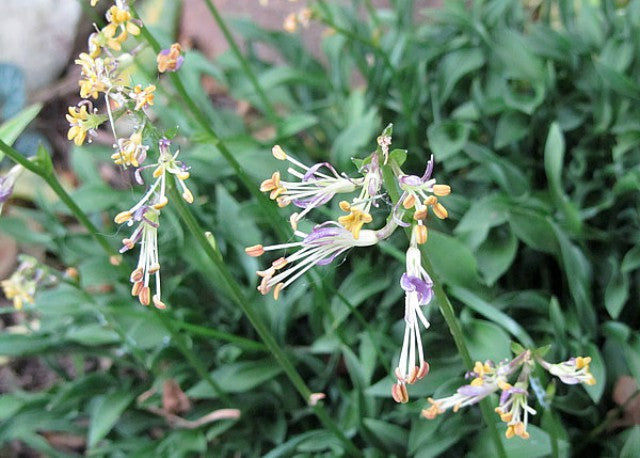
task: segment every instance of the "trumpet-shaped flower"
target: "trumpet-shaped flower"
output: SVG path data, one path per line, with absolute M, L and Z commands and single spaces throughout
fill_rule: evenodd
M 131 294 L 137 297 L 142 305 L 148 305 L 153 301 L 154 306 L 160 309 L 167 308 L 161 299 L 160 268 L 157 243 L 157 235 L 159 224 L 159 211 L 153 206 L 143 205 L 136 209 L 128 223 L 130 225 L 139 223 L 129 238 L 122 239 L 123 246 L 120 250 L 121 254 L 133 248 L 140 241 L 140 252 L 137 265 L 129 279 L 133 284 Z M 155 283 L 155 294 L 151 295 L 150 281 L 153 276 Z
M 364 179 L 352 179 L 339 175 L 333 166 L 327 162 L 317 163 L 309 167 L 284 152 L 280 146 L 276 145 L 272 150 L 273 156 L 280 160 L 291 162 L 288 172 L 300 181 L 286 181 L 281 179 L 280 172 L 274 172 L 270 178 L 262 182 L 260 190 L 264 192 L 270 192 L 270 198 L 277 201 L 280 207 L 284 207 L 292 203 L 296 206 L 303 209 L 300 213 L 295 213 L 290 220 L 293 228 L 296 229 L 297 223 L 313 209 L 323 205 L 332 199 L 336 194 L 353 192 L 364 184 Z
M 301 241 L 270 246 L 257 245 L 249 247 L 245 250 L 250 256 L 259 256 L 268 251 L 292 248 L 298 248 L 298 250 L 286 257 L 282 257 L 273 262 L 268 269 L 256 272 L 263 279 L 257 289 L 264 295 L 273 289 L 275 300 L 279 297 L 280 292 L 315 265 L 326 265 L 330 263 L 338 256 L 353 247 L 363 247 L 375 245 L 381 239 L 376 231 L 362 231 L 360 239 L 354 238 L 352 233 L 346 230 L 336 222 L 331 221 L 315 226 L 311 232 L 307 234 L 296 230 L 295 235 L 301 238 Z
M 405 292 L 405 327 L 403 343 L 398 366 L 395 371 L 397 382 L 392 388 L 392 396 L 398 402 L 408 402 L 408 395 L 405 384 L 412 384 L 421 379 L 428 373 L 429 365 L 424 356 L 420 330 L 420 322 L 426 330 L 430 325 L 424 314 L 422 307 L 426 305 L 431 301 L 433 294 L 432 290 L 433 284 L 431 279 L 421 264 L 421 254 L 417 246 L 416 235 L 414 231 L 409 249 L 406 254 L 406 270 L 401 279 L 401 286 Z

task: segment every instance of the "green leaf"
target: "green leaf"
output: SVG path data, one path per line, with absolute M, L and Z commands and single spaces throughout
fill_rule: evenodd
M 450 287 L 450 295 L 462 302 L 477 313 L 499 325 L 515 337 L 527 347 L 533 347 L 534 343 L 532 339 L 524 328 L 508 315 L 497 308 L 489 302 L 472 292 L 464 288 L 456 287 Z
M 444 283 L 474 289 L 478 287 L 480 283 L 477 270 L 477 266 L 475 258 L 466 246 L 456 239 L 452 237 L 430 229 L 427 242 L 423 247 L 423 253 L 428 253 L 428 256 L 432 263 L 436 274 Z
M 620 453 L 619 458 L 636 458 L 640 449 L 640 426 L 635 426 L 630 430 L 624 445 Z
M 90 424 L 88 436 L 88 447 L 92 448 L 109 433 L 129 404 L 133 401 L 134 395 L 128 391 L 119 391 L 95 398 L 90 417 Z
M 544 67 L 541 59 L 532 52 L 528 43 L 521 34 L 514 30 L 505 28 L 498 35 L 493 49 L 497 56 L 502 62 L 504 66 L 506 74 L 510 77 L 533 81 L 539 81 L 543 79 L 544 73 Z
M 250 390 L 275 377 L 282 372 L 282 368 L 272 360 L 261 360 L 259 361 L 247 361 L 223 365 L 211 373 L 211 377 L 229 393 L 242 393 Z M 207 381 L 202 380 L 186 392 L 189 397 L 198 398 L 216 398 L 217 396 Z
M 17 396 L 10 394 L 4 394 L 0 396 L 0 421 L 6 420 L 11 417 L 22 408 L 25 404 L 25 400 Z
M 455 155 L 463 149 L 468 139 L 470 130 L 468 123 L 457 121 L 445 121 L 430 125 L 427 131 L 427 135 L 430 149 L 432 150 L 437 161 L 443 161 Z
M 302 131 L 314 126 L 318 124 L 318 119 L 316 116 L 306 113 L 299 113 L 297 114 L 292 114 L 287 116 L 279 127 L 279 137 L 290 137 L 295 135 Z
M 594 343 L 590 342 L 585 347 L 585 356 L 590 356 L 592 359 L 590 365 L 590 371 L 596 380 L 596 384 L 592 385 L 583 385 L 586 391 L 596 405 L 600 400 L 604 392 L 605 387 L 607 383 L 606 378 L 606 370 L 604 361 L 597 346 Z
M 536 250 L 552 254 L 556 254 L 559 250 L 559 246 L 552 226 L 549 221 L 538 213 L 529 210 L 513 207 L 510 212 L 509 217 L 509 223 L 515 235 L 527 245 Z
M 511 357 L 511 341 L 509 337 L 502 328 L 490 322 L 477 319 L 473 319 L 465 328 L 465 334 L 466 340 L 472 359 L 479 361 L 484 361 L 488 359 L 496 361 Z
M 118 343 L 120 340 L 119 336 L 115 331 L 108 329 L 98 323 L 94 323 L 77 327 L 71 327 L 66 333 L 66 338 L 83 345 L 92 346 L 98 346 Z
M 562 172 L 565 149 L 565 144 L 563 135 L 557 122 L 553 122 L 550 127 L 545 146 L 544 155 L 544 163 L 546 175 L 551 188 L 557 197 L 563 195 L 562 183 Z
M 34 104 L 20 111 L 17 115 L 0 125 L 0 140 L 11 146 L 19 136 L 33 120 L 41 110 L 42 106 L 41 104 Z M 4 157 L 4 153 L 0 152 L 0 161 Z
M 527 135 L 530 129 L 528 117 L 521 113 L 513 111 L 509 111 L 501 115 L 497 124 L 494 140 L 494 147 L 497 149 L 501 149 L 509 145 L 518 141 Z
M 528 439 L 522 439 L 517 436 L 510 439 L 506 439 L 504 434 L 500 434 L 500 438 L 503 444 L 507 457 L 530 458 L 540 458 L 552 456 L 552 450 L 551 439 L 548 433 L 536 426 L 529 423 L 527 430 L 530 436 Z M 480 435 L 473 449 L 475 456 L 481 457 L 498 456 L 493 442 L 486 431 Z M 559 444 L 560 453 L 559 456 L 568 456 L 568 445 L 566 441 L 560 439 Z M 500 424 L 495 426 L 500 428 Z
M 380 445 L 390 452 L 398 453 L 405 449 L 408 438 L 408 432 L 403 428 L 394 424 L 372 418 L 365 418 L 362 420 L 364 425 L 374 436 L 374 438 L 378 440 Z
M 481 50 L 477 48 L 464 48 L 452 52 L 445 55 L 440 66 L 440 90 L 439 94 L 441 103 L 447 100 L 458 81 L 468 74 L 480 68 L 485 63 L 485 59 Z
M 476 257 L 478 261 L 478 267 L 488 286 L 492 286 L 509 268 L 513 262 L 517 253 L 518 241 L 514 234 L 508 230 L 501 230 L 501 227 L 490 232 L 489 236 L 476 252 Z
M 640 266 L 640 244 L 637 244 L 627 252 L 624 257 L 622 261 L 620 269 L 622 273 L 628 273 L 639 268 Z
M 620 265 L 616 258 L 612 256 L 609 259 L 609 280 L 605 290 L 605 306 L 609 314 L 613 319 L 617 319 L 629 297 L 629 281 L 628 274 L 621 272 Z

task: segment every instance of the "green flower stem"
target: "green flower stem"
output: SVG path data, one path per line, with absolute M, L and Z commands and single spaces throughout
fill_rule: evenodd
M 192 115 L 205 132 L 211 137 L 215 146 L 227 162 L 233 169 L 235 173 L 247 190 L 255 197 L 268 220 L 273 228 L 280 237 L 288 237 L 287 233 L 279 222 L 281 219 L 268 198 L 260 192 L 257 186 L 249 177 L 236 158 L 213 128 L 205 115 L 198 107 L 193 99 L 188 93 L 180 77 L 179 72 L 170 72 L 168 76 Z M 161 47 L 159 43 L 151 33 L 147 27 L 142 27 L 141 31 L 143 36 L 148 42 L 156 54 L 161 51 Z M 131 7 L 132 12 L 139 17 L 135 9 Z
M 213 265 L 223 278 L 231 299 L 240 307 L 262 340 L 290 380 L 305 402 L 308 402 L 312 393 L 303 380 L 285 353 L 280 347 L 273 336 L 242 292 L 242 288 L 227 268 L 221 255 L 209 242 L 199 224 L 180 196 L 173 182 L 169 189 L 174 205 L 185 224 Z M 350 455 L 360 456 L 361 452 L 343 433 L 328 415 L 322 405 L 318 404 L 312 407 L 324 427 L 331 431 L 343 444 Z
M 0 139 L 0 148 L 7 156 L 44 180 L 74 215 L 77 219 L 91 234 L 109 256 L 118 255 L 118 252 L 110 245 L 108 241 L 61 185 L 53 171 L 52 167 L 47 167 L 25 158 L 17 151 L 2 141 Z M 161 313 L 158 313 L 163 324 L 180 350 L 196 371 L 202 376 L 204 365 L 200 359 L 183 344 L 182 337 L 171 324 L 170 320 Z M 228 401 L 228 397 L 224 391 L 209 375 L 205 369 L 203 379 L 208 382 L 221 399 Z M 44 158 L 40 156 L 37 161 L 50 160 L 48 156 Z
M 424 268 L 433 281 L 434 285 L 434 293 L 437 303 L 452 336 L 455 344 L 465 366 L 470 370 L 473 368 L 474 363 L 464 340 L 464 336 L 452 305 L 444 289 L 440 280 L 436 275 L 425 247 L 421 245 L 420 249 L 422 256 L 422 264 Z M 488 399 L 484 399 L 480 404 L 481 413 L 488 428 L 498 454 L 502 458 L 506 458 L 507 455 L 495 423 L 491 404 Z M 400 194 L 392 167 L 398 167 L 391 160 L 389 165 L 383 167 L 383 179 L 385 188 L 391 200 L 394 206 L 400 199 Z M 410 238 L 411 234 L 411 228 L 405 228 L 406 235 Z
M 214 4 L 211 0 L 205 0 L 205 3 L 221 30 L 232 52 L 238 60 L 245 74 L 249 79 L 263 105 L 266 114 L 270 122 L 275 125 L 279 125 L 279 119 L 276 113 L 274 106 L 266 95 L 248 61 L 240 49 L 237 43 L 233 37 L 223 18 Z

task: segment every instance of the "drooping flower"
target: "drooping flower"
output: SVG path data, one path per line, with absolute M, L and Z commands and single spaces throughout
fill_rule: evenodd
M 175 72 L 175 71 L 179 70 L 183 63 L 184 58 L 181 54 L 182 49 L 179 43 L 175 43 L 170 46 L 170 48 L 161 50 L 157 56 L 157 67 L 159 72 L 163 73 L 167 71 Z
M 406 254 L 406 271 L 401 278 L 401 286 L 405 293 L 405 328 L 402 348 L 398 365 L 395 371 L 397 382 L 392 388 L 392 395 L 395 401 L 404 403 L 408 401 L 408 394 L 405 384 L 412 384 L 426 376 L 429 370 L 429 363 L 425 360 L 419 323 L 427 330 L 430 325 L 424 314 L 422 307 L 426 305 L 431 301 L 433 294 L 433 282 L 421 264 L 421 253 L 417 246 L 416 234 L 414 230 L 409 248 Z
M 274 299 L 279 297 L 280 292 L 315 265 L 326 265 L 332 262 L 339 255 L 354 247 L 365 247 L 377 244 L 380 240 L 378 232 L 370 230 L 362 231 L 360 238 L 354 238 L 352 233 L 346 230 L 337 222 L 329 221 L 314 227 L 312 231 L 308 234 L 295 230 L 295 235 L 301 238 L 301 241 L 270 246 L 256 245 L 245 249 L 246 253 L 254 257 L 259 256 L 268 251 L 292 248 L 299 249 L 287 257 L 282 257 L 273 262 L 268 269 L 256 272 L 263 279 L 257 289 L 264 295 L 274 289 Z
M 543 368 L 553 375 L 559 377 L 562 382 L 566 384 L 573 384 L 584 383 L 588 385 L 593 385 L 597 382 L 589 370 L 589 365 L 591 361 L 591 357 L 576 357 L 560 363 L 552 364 L 539 357 L 539 362 Z
M 134 248 L 136 244 L 140 241 L 140 252 L 137 265 L 129 279 L 133 284 L 131 294 L 137 297 L 142 305 L 148 305 L 153 301 L 154 306 L 159 309 L 163 309 L 167 307 L 161 299 L 160 267 L 157 243 L 157 236 L 159 224 L 159 211 L 153 204 L 139 206 L 128 221 L 128 225 L 138 224 L 130 237 L 123 239 L 123 245 L 119 252 L 123 253 Z M 151 295 L 150 281 L 153 276 L 155 284 L 155 294 Z
M 336 194 L 353 192 L 364 184 L 364 179 L 352 179 L 340 175 L 330 163 L 326 162 L 317 163 L 309 167 L 284 152 L 280 146 L 276 145 L 272 150 L 273 156 L 280 160 L 287 160 L 293 165 L 287 169 L 289 173 L 301 181 L 286 181 L 281 179 L 280 172 L 274 172 L 270 179 L 264 180 L 259 189 L 264 192 L 270 192 L 270 198 L 277 201 L 280 207 L 284 207 L 292 203 L 296 206 L 303 209 L 300 213 L 294 213 L 290 221 L 295 230 L 297 223 L 312 210 L 330 201 Z
M 22 165 L 16 164 L 3 176 L 0 176 L 0 215 L 4 205 L 13 193 L 14 185 L 18 177 L 20 176 L 24 169 Z

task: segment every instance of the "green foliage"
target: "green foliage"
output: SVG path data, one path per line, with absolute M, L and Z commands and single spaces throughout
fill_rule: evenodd
M 373 147 L 377 135 L 389 122 L 394 124 L 393 148 L 392 157 L 405 161 L 403 168 L 421 174 L 431 153 L 435 156 L 437 180 L 452 185 L 453 194 L 443 199 L 449 211 L 448 221 L 430 220 L 427 251 L 439 280 L 452 300 L 473 358 L 508 358 L 511 339 L 528 348 L 551 346 L 545 358 L 557 362 L 576 355 L 591 356 L 596 386 L 568 387 L 538 373 L 550 410 L 540 407 L 527 440 L 502 440 L 509 456 L 563 456 L 584 451 L 633 457 L 640 441 L 638 427 L 612 435 L 601 423 L 614 406 L 610 393 L 622 374 L 640 379 L 640 313 L 640 200 L 640 82 L 640 2 L 545 1 L 533 12 L 519 0 L 449 1 L 441 8 L 415 14 L 414 1 L 396 0 L 389 9 L 369 11 L 363 20 L 358 3 L 314 1 L 315 18 L 335 31 L 322 39 L 322 57 L 312 56 L 295 36 L 238 20 L 235 30 L 246 40 L 246 60 L 278 116 L 274 123 L 249 74 L 232 52 L 212 62 L 192 49 L 179 73 L 208 124 L 212 125 L 256 188 L 278 165 L 268 152 L 275 142 L 307 162 L 329 161 L 349 173 Z M 55 265 L 75 267 L 81 275 L 38 294 L 35 305 L 26 308 L 26 334 L 0 333 L 0 356 L 15 361 L 35 356 L 56 375 L 55 382 L 37 392 L 17 391 L 0 395 L 0 445 L 18 440 L 48 456 L 70 456 L 56 449 L 40 434 L 46 430 L 85 438 L 85 449 L 93 456 L 337 456 L 347 454 L 345 442 L 318 420 L 317 411 L 298 395 L 279 360 L 239 308 L 233 287 L 210 262 L 179 211 L 166 207 L 160 240 L 166 313 L 143 308 L 130 297 L 127 269 L 112 266 L 97 242 L 69 223 L 69 210 L 40 189 L 32 196 L 35 208 L 15 207 L 0 222 L 0 229 L 23 245 L 46 250 Z M 220 254 L 247 304 L 312 391 L 327 394 L 322 404 L 337 428 L 367 456 L 493 456 L 497 453 L 477 410 L 470 408 L 429 421 L 418 417 L 425 397 L 452 394 L 466 369 L 435 303 L 427 311 L 432 326 L 423 336 L 431 368 L 428 377 L 409 388 L 413 402 L 398 406 L 390 399 L 391 373 L 402 339 L 403 297 L 399 284 L 406 238 L 396 234 L 379 250 L 354 250 L 349 257 L 304 277 L 277 302 L 256 293 L 254 271 L 265 266 L 246 256 L 241 248 L 255 243 L 286 242 L 280 233 L 286 214 L 251 196 L 210 131 L 199 125 L 169 83 L 158 83 L 158 123 L 164 130 L 177 126 L 182 158 L 192 167 L 197 222 L 216 237 L 214 251 Z M 110 189 L 97 172 L 110 153 L 98 145 L 72 149 L 70 163 L 80 183 L 71 196 L 113 246 L 121 236 L 111 218 L 133 200 L 132 191 Z M 243 417 L 183 429 L 147 408 L 162 405 L 159 393 L 141 401 L 140 394 L 160 391 L 166 380 L 176 380 L 195 406 L 183 416 L 192 421 L 219 408 L 239 408 Z M 235 99 L 247 100 L 265 114 L 256 121 L 210 101 L 199 83 L 204 76 L 216 78 Z M 0 127 L 0 138 L 10 143 L 37 113 L 34 106 Z M 254 49 L 265 46 L 279 53 L 281 64 L 261 61 Z M 164 16 L 156 31 L 169 43 L 175 22 Z M 49 154 L 42 148 L 36 160 L 51 166 Z M 355 89 L 354 74 L 365 83 Z M 138 65 L 151 66 L 148 55 Z

